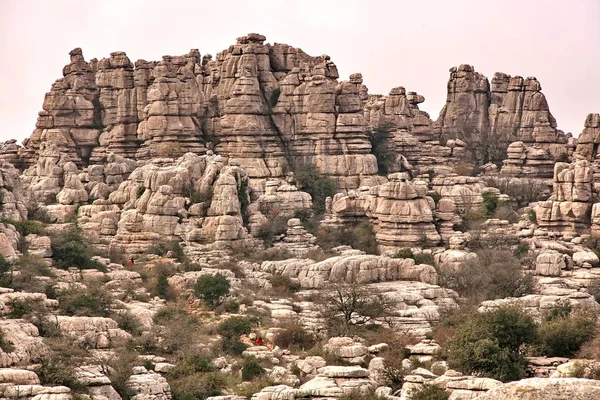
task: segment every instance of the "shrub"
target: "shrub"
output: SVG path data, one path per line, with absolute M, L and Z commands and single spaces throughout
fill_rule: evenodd
M 51 246 L 56 267 L 60 269 L 67 269 L 73 267 L 81 269 L 94 269 L 105 270 L 106 268 L 100 263 L 92 259 L 92 253 L 83 236 L 81 230 L 75 226 L 64 232 L 57 233 L 52 237 Z
M 362 222 L 357 225 L 339 228 L 327 226 L 318 228 L 314 233 L 320 246 L 326 250 L 342 245 L 347 245 L 360 250 L 364 251 L 369 254 L 377 254 L 377 243 L 374 231 L 372 225 L 368 222 Z
M 134 314 L 127 310 L 122 310 L 118 312 L 111 315 L 111 318 L 117 322 L 119 328 L 135 336 L 141 335 L 143 327 L 139 321 Z
M 248 178 L 242 180 L 239 184 L 238 193 L 238 201 L 239 199 L 241 213 L 244 223 L 247 224 L 248 220 L 248 211 L 247 209 L 250 203 L 250 198 L 248 192 Z
M 510 297 L 518 297 L 531 292 L 533 283 L 532 275 L 524 273 L 519 262 L 510 251 L 490 248 L 476 251 L 477 258 L 468 260 L 456 269 L 439 269 L 440 285 L 455 290 L 462 296 L 474 301 L 478 301 Z
M 205 399 L 212 396 L 218 396 L 222 394 L 224 388 L 227 384 L 227 379 L 224 374 L 217 372 L 208 372 L 206 373 L 197 373 L 181 377 L 175 378 L 168 375 L 167 378 L 171 388 L 171 392 L 173 400 L 190 400 Z
M 318 171 L 316 166 L 312 164 L 297 164 L 294 169 L 294 173 L 299 189 L 305 191 L 311 195 L 313 202 L 313 208 L 316 214 L 322 214 L 325 210 L 325 199 L 328 197 L 333 197 L 336 192 L 336 183 L 331 178 L 321 175 Z
M 314 335 L 304 329 L 303 325 L 296 323 L 291 323 L 282 327 L 282 330 L 277 333 L 274 339 L 274 344 L 282 348 L 305 351 L 314 347 L 316 343 Z
M 596 315 L 590 310 L 579 308 L 565 313 L 564 311 L 549 317 L 540 325 L 539 330 L 540 341 L 545 355 L 549 357 L 573 357 L 579 350 L 584 343 L 593 337 L 596 329 Z
M 390 149 L 390 145 L 393 145 L 393 139 L 390 134 L 390 127 L 383 126 L 369 132 L 369 140 L 371 144 L 371 153 L 374 154 L 377 160 L 379 174 L 386 176 L 394 170 L 396 158 L 396 154 Z
M 111 382 L 111 385 L 123 399 L 129 399 L 135 394 L 127 384 L 127 381 L 133 372 L 133 366 L 140 365 L 137 353 L 129 349 L 125 348 L 116 353 L 108 362 L 108 368 L 106 370 L 106 374 L 109 378 Z
M 79 288 L 72 288 L 59 294 L 59 310 L 64 314 L 74 316 L 87 316 L 110 317 L 113 299 L 110 293 L 101 287 L 95 285 L 85 289 Z
M 420 264 L 435 265 L 435 263 L 434 256 L 430 253 L 422 252 L 420 253 L 415 255 L 414 258 L 416 264 Z
M 11 270 L 12 270 L 11 263 L 8 262 L 2 254 L 0 254 L 0 286 L 5 286 L 3 287 L 9 286 L 12 280 L 11 277 L 12 274 L 10 274 Z
M 266 370 L 262 367 L 257 359 L 253 357 L 249 357 L 244 360 L 241 371 L 242 373 L 242 380 L 246 381 L 250 381 L 262 376 L 266 375 Z
M 288 293 L 294 293 L 300 290 L 300 285 L 298 281 L 293 280 L 288 276 L 276 274 L 271 277 L 270 282 L 274 290 L 279 291 L 284 291 Z
M 188 376 L 197 373 L 201 373 L 214 372 L 215 368 L 212 364 L 210 358 L 204 355 L 196 354 L 186 358 L 182 361 L 169 373 L 170 377 L 177 378 L 177 377 Z
M 395 305 L 379 293 L 374 293 L 360 284 L 352 283 L 354 284 L 339 284 L 332 287 L 321 296 L 315 300 L 328 325 L 328 330 L 331 335 L 346 335 L 353 329 L 358 326 L 362 326 L 372 324 L 391 316 Z
M 184 304 L 173 303 L 168 306 L 163 308 L 156 313 L 153 319 L 156 324 L 161 325 L 160 334 L 161 339 L 157 345 L 160 351 L 165 353 L 174 355 L 182 358 L 190 354 L 197 354 L 205 339 L 202 335 L 202 330 L 203 326 L 199 323 L 198 318 L 186 312 Z M 156 333 L 150 332 L 155 335 Z
M 419 389 L 415 391 L 411 394 L 411 400 L 448 400 L 451 393 L 447 390 L 439 386 L 431 384 L 432 385 L 426 384 Z
M 287 232 L 287 218 L 278 215 L 274 215 L 276 216 L 271 217 L 265 222 L 258 227 L 258 231 L 256 237 L 260 239 L 264 242 L 266 247 L 272 247 L 273 245 L 274 239 L 283 234 Z
M 75 366 L 82 365 L 87 353 L 84 351 L 72 345 L 70 341 L 60 338 L 44 341 L 51 348 L 46 356 L 41 359 L 41 361 L 35 371 L 39 378 L 42 385 L 55 386 L 66 386 L 75 391 L 82 391 L 87 388 L 79 383 L 76 377 Z
M 18 319 L 23 317 L 31 313 L 33 309 L 31 304 L 24 300 L 18 299 L 12 299 L 8 304 L 10 308 L 10 312 L 8 313 L 8 317 L 14 319 Z
M 197 279 L 194 291 L 195 295 L 206 303 L 209 308 L 213 309 L 222 303 L 224 297 L 228 295 L 230 290 L 230 282 L 226 277 L 220 274 L 213 275 L 205 275 L 201 276 Z
M 165 241 L 159 241 L 152 246 L 149 250 L 150 253 L 158 255 L 162 257 L 171 257 L 182 263 L 186 261 L 186 257 L 183 250 L 178 240 L 167 240 Z
M 485 192 L 481 194 L 483 195 L 482 196 L 487 218 L 488 217 L 492 217 L 494 214 L 499 204 L 499 202 L 497 198 L 493 193 L 489 192 Z
M 19 221 L 9 218 L 3 218 L 0 222 L 7 224 L 13 225 L 17 231 L 22 236 L 26 236 L 32 234 L 39 234 L 44 230 L 45 224 L 39 221 L 33 220 L 27 220 Z
M 28 219 L 37 221 L 48 224 L 53 222 L 51 217 L 48 214 L 45 207 L 41 204 L 34 201 L 30 201 L 27 207 L 28 215 Z
M 355 389 L 353 390 L 344 394 L 337 399 L 340 400 L 383 400 L 387 398 L 388 397 L 382 396 L 378 396 L 371 392 L 364 393 L 358 390 L 359 389 Z
M 243 334 L 249 334 L 252 328 L 252 325 L 249 319 L 244 317 L 231 317 L 218 324 L 217 331 L 222 337 L 221 343 L 223 351 L 233 354 L 240 354 L 244 351 L 246 347 L 243 343 L 239 341 L 239 337 Z
M 11 274 L 11 287 L 16 290 L 35 293 L 36 292 L 45 292 L 48 282 L 41 277 L 53 277 L 54 275 L 44 260 L 36 256 L 26 255 L 22 255 L 14 266 L 14 270 L 18 271 L 18 273 Z
M 518 380 L 525 376 L 527 362 L 521 351 L 522 345 L 534 343 L 536 339 L 536 325 L 532 317 L 524 311 L 515 306 L 506 306 L 487 312 L 472 312 L 455 330 L 453 336 L 448 342 L 446 348 L 449 366 L 466 374 L 477 374 L 504 381 Z

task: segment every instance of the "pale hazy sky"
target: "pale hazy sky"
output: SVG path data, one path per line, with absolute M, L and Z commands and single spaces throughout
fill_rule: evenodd
M 0 141 L 15 137 L 20 141 L 31 134 L 45 94 L 69 61 L 68 51 L 81 46 L 86 59 L 108 57 L 111 51 L 126 51 L 132 61 L 139 59 L 160 60 L 163 54 L 178 55 L 198 47 L 202 53 L 214 54 L 235 43 L 237 37 L 253 31 L 265 35 L 268 42 L 288 43 L 312 55 L 329 54 L 338 67 L 341 79 L 347 79 L 351 73 L 361 72 L 370 92 L 387 94 L 392 87 L 401 86 L 424 95 L 426 100 L 421 106 L 435 121 L 445 101 L 449 67 L 463 63 L 470 64 L 490 79 L 495 71 L 538 78 L 560 129 L 579 135 L 588 112 L 600 113 L 600 0 L 489 0 L 293 1 L 214 0 L 210 1 L 141 0 L 0 0 L 0 89 Z

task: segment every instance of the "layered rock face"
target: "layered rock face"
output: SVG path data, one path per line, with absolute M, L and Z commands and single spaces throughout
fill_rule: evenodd
M 43 143 L 53 143 L 68 161 L 73 161 L 78 166 L 101 163 L 108 154 L 143 160 L 159 156 L 179 157 L 188 152 L 204 153 L 206 140 L 217 153 L 228 157 L 246 170 L 253 186 L 263 192 L 266 179 L 284 177 L 289 164 L 314 163 L 320 171 L 336 180 L 341 189 L 350 189 L 382 182 L 367 134 L 368 128 L 364 121 L 362 101 L 368 95 L 360 74 L 351 75 L 350 81 L 338 82 L 337 68 L 328 56 L 311 57 L 299 49 L 280 44 L 264 44 L 265 37 L 256 33 L 238 39 L 237 44 L 218 54 L 214 61 L 207 55 L 202 61 L 196 49 L 183 56 L 164 56 L 161 62 L 137 61 L 134 66 L 124 52 L 113 52 L 109 58 L 85 62 L 80 48 L 71 51 L 71 63 L 63 70 L 64 78 L 57 81 L 47 95 L 35 131 L 20 149 L 12 142 L 2 148 L 2 157 L 20 166 L 33 166 L 41 154 Z
M 492 80 L 491 87 L 487 78 L 474 70 L 472 66 L 464 64 L 450 70 L 447 101 L 435 125 L 440 137 L 445 140 L 458 138 L 465 142 L 470 156 L 482 161 L 501 161 L 505 158 L 507 146 L 512 142 L 520 141 L 531 146 L 535 145 L 541 150 L 547 153 L 547 158 L 554 160 L 566 160 L 572 152 L 574 143 L 571 137 L 556 129 L 556 122 L 550 111 L 538 81 L 534 77 L 523 78 L 519 76 L 512 77 L 503 73 L 496 73 Z M 544 174 L 543 168 L 539 173 Z
M 418 105 L 424 101 L 424 97 L 414 92 L 406 92 L 405 87 L 396 87 L 391 90 L 388 96 L 370 95 L 364 105 L 365 120 L 374 130 L 374 142 L 382 142 L 381 146 L 387 148 L 392 154 L 393 159 L 389 163 L 389 172 L 396 172 L 416 169 L 422 173 L 429 169 L 440 170 L 447 161 L 460 159 L 464 152 L 461 141 L 450 140 L 446 145 L 441 145 L 432 127 L 433 123 L 426 112 L 419 110 Z
M 334 220 L 347 223 L 369 218 L 373 223 L 380 251 L 384 251 L 420 245 L 430 245 L 439 243 L 441 238 L 433 223 L 433 211 L 435 207 L 433 199 L 427 196 L 427 183 L 420 181 L 409 182 L 405 173 L 397 173 L 389 176 L 390 182 L 382 185 L 372 187 L 369 191 L 353 192 L 346 196 L 337 194 L 333 200 L 332 209 Z
M 600 114 L 589 114 L 585 120 L 584 129 L 579 136 L 577 143 L 576 154 L 583 157 L 589 161 L 596 161 L 598 154 L 598 147 L 600 143 Z
M 593 180 L 595 167 L 586 160 L 580 160 L 571 164 L 557 163 L 554 169 L 553 195 L 546 202 L 539 202 L 536 208 L 537 223 L 541 226 L 556 231 L 570 234 L 577 233 L 582 233 L 589 229 L 590 223 L 590 214 L 592 207 L 592 203 L 596 201 L 597 191 L 594 187 Z

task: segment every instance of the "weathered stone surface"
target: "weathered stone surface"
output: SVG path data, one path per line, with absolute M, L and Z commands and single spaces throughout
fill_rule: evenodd
M 507 383 L 499 386 L 478 397 L 477 400 L 492 400 L 501 399 L 528 400 L 560 400 L 564 399 L 581 400 L 588 400 L 600 397 L 600 382 L 593 380 L 570 378 L 531 378 L 519 381 Z
M 427 196 L 427 184 L 422 181 L 408 181 L 405 173 L 389 175 L 390 182 L 358 192 L 353 192 L 346 195 L 338 194 L 333 198 L 332 211 L 336 222 L 341 223 L 372 219 L 380 252 L 406 247 L 437 244 L 441 239 L 433 223 L 433 213 L 435 206 L 433 199 Z
M 595 191 L 593 185 L 593 175 L 596 168 L 586 160 L 579 160 L 571 164 L 557 163 L 554 169 L 554 177 L 553 194 L 546 202 L 537 202 L 536 213 L 538 226 L 564 233 L 582 233 L 589 229 L 593 197 Z
M 597 160 L 598 154 L 598 144 L 600 144 L 600 114 L 596 113 L 592 113 L 587 116 L 584 126 L 584 129 L 577 138 L 577 147 L 575 153 L 589 161 L 593 161 Z

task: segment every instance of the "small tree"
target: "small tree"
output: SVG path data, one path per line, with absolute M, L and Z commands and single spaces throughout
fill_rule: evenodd
M 229 294 L 230 288 L 229 280 L 224 276 L 220 274 L 214 275 L 205 275 L 201 276 L 197 279 L 194 291 L 195 295 L 206 303 L 209 308 L 213 309 L 219 306 L 225 297 Z
M 393 304 L 380 293 L 373 293 L 363 286 L 357 283 L 346 284 L 342 283 L 333 286 L 327 293 L 320 297 L 317 301 L 321 311 L 330 326 L 331 331 L 341 330 L 340 334 L 348 334 L 353 327 L 360 326 L 373 323 L 379 320 L 384 320 L 392 316 Z
M 250 320 L 244 317 L 231 317 L 226 320 L 221 322 L 217 327 L 217 331 L 222 337 L 222 347 L 225 352 L 236 354 L 240 354 L 247 347 L 238 339 L 241 335 L 250 333 L 252 326 Z
M 266 375 L 266 370 L 262 367 L 257 359 L 253 357 L 245 358 L 242 368 L 242 381 L 250 381 L 262 376 Z
M 466 374 L 477 374 L 505 381 L 517 380 L 525 377 L 527 362 L 521 351 L 523 345 L 533 343 L 536 339 L 536 324 L 531 316 L 516 306 L 506 306 L 487 312 L 474 312 L 468 315 L 465 321 L 456 328 L 451 339 L 447 343 L 446 348 L 449 366 Z
M 105 269 L 102 264 L 92 259 L 92 253 L 83 236 L 81 231 L 78 227 L 74 226 L 67 231 L 58 233 L 52 237 L 51 246 L 56 267 L 60 269 L 67 269 L 73 267 L 81 269 Z
M 591 310 L 582 308 L 577 308 L 570 310 L 561 307 L 556 311 L 549 314 L 540 326 L 539 331 L 540 340 L 545 355 L 551 357 L 573 357 L 579 350 L 582 345 L 593 337 L 596 330 L 596 316 Z

